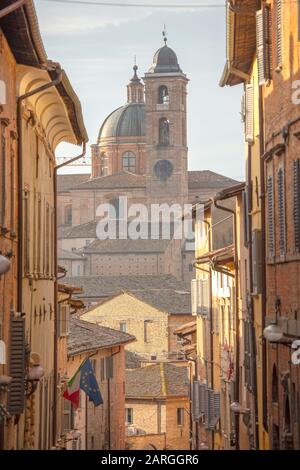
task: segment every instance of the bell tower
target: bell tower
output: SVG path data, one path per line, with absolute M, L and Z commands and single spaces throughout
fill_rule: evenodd
M 164 31 L 164 45 L 155 53 L 152 65 L 144 77 L 145 89 L 146 150 L 147 156 L 147 167 L 146 176 L 147 194 L 149 203 L 186 204 L 188 199 L 187 162 L 188 149 L 187 144 L 187 87 L 188 79 L 179 66 L 176 54 L 167 44 L 167 39 Z

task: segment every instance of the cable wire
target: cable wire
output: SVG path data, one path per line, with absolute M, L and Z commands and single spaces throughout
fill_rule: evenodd
M 216 8 L 225 8 L 225 4 L 174 4 L 149 4 L 127 3 L 120 3 L 112 2 L 114 3 L 94 1 L 96 2 L 86 0 L 44 0 L 42 1 L 70 4 L 86 5 L 99 6 L 118 7 L 141 8 L 174 9 L 185 9 Z

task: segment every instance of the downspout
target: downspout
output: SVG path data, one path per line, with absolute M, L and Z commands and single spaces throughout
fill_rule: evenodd
M 263 99 L 262 88 L 260 85 L 259 90 L 259 127 L 260 131 L 259 133 L 260 155 L 261 155 L 260 162 L 261 209 L 261 217 L 262 257 L 262 297 L 261 301 L 262 309 L 261 316 L 262 332 L 265 327 L 265 314 L 264 310 L 266 306 L 266 265 L 265 261 L 266 257 L 266 250 L 265 246 L 266 240 L 266 231 L 265 226 L 266 222 L 265 211 L 265 180 L 264 161 L 262 157 L 264 154 L 265 149 L 264 126 L 264 118 Z M 267 433 L 268 431 L 268 419 L 267 396 L 267 347 L 266 340 L 262 334 L 262 370 L 263 414 L 263 425 Z
M 0 19 L 16 10 L 24 5 L 28 0 L 18 0 L 13 4 L 6 7 L 0 10 Z
M 108 450 L 111 450 L 111 403 L 110 384 L 110 378 L 108 378 L 107 383 L 108 401 Z M 119 346 L 119 350 L 114 353 L 113 354 L 112 352 L 110 357 L 114 357 L 116 355 L 120 354 L 121 350 L 121 346 Z
M 81 154 L 59 165 L 56 165 L 54 169 L 53 181 L 54 201 L 54 277 L 55 275 L 54 282 L 54 380 L 53 409 L 56 410 L 57 404 L 57 382 L 58 366 L 57 349 L 58 333 L 57 328 L 58 306 L 58 259 L 57 261 L 58 254 L 57 231 L 57 173 L 59 169 L 85 156 L 86 152 L 86 144 L 87 143 L 83 142 Z M 57 416 L 54 410 L 53 417 L 53 445 L 56 446 L 56 438 Z
M 235 401 L 239 402 L 239 388 L 240 376 L 239 372 L 240 362 L 239 339 L 239 307 L 238 309 L 239 292 L 238 264 L 237 234 L 237 228 L 236 211 L 234 210 L 218 204 L 217 198 L 215 198 L 214 203 L 215 207 L 230 213 L 233 215 L 234 249 L 234 255 L 235 277 L 235 303 L 236 337 L 236 347 L 235 354 L 236 358 L 235 377 Z M 239 416 L 237 413 L 235 416 L 236 444 L 236 450 L 239 450 Z

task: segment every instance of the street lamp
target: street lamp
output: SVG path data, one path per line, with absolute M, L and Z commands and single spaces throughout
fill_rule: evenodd
M 272 321 L 263 331 L 263 335 L 267 341 L 271 342 L 272 343 L 280 342 L 282 339 L 284 335 L 282 328 L 277 324 L 277 321 Z
M 27 398 L 29 397 L 34 393 L 41 378 L 44 376 L 45 372 L 44 368 L 40 365 L 40 359 L 39 354 L 35 353 L 31 353 L 31 364 L 28 370 L 26 381 L 26 394 Z
M 0 276 L 7 273 L 10 270 L 11 266 L 11 262 L 8 257 L 2 255 L 0 251 Z

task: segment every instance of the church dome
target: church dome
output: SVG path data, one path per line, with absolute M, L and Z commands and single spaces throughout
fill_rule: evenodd
M 153 59 L 153 63 L 149 71 L 151 73 L 183 73 L 179 65 L 176 53 L 169 47 L 165 45 L 158 50 L 155 54 Z
M 100 129 L 98 137 L 98 144 L 104 139 L 114 139 L 120 137 L 136 137 L 145 136 L 145 103 L 129 103 L 113 111 L 105 120 Z

